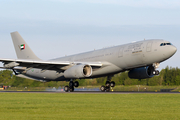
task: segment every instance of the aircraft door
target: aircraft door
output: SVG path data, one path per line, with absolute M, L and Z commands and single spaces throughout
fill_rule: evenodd
M 119 50 L 118 57 L 120 57 L 118 58 L 123 57 L 123 52 L 124 48 L 122 46 Z
M 146 47 L 146 51 L 149 52 L 151 52 L 152 46 L 152 42 L 148 42 Z

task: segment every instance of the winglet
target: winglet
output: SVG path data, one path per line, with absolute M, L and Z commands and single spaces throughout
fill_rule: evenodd
M 34 53 L 28 45 L 21 36 L 18 32 L 12 32 L 11 35 L 13 42 L 14 46 L 17 56 L 18 59 L 27 59 L 36 60 L 40 60 Z

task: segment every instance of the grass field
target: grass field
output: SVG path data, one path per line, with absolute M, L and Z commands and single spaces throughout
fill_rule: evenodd
M 180 120 L 180 94 L 83 94 L 61 93 L 0 93 L 0 120 L 58 120 L 56 119 L 62 120 L 66 119 L 68 120 L 72 119 L 79 120 L 84 120 L 89 119 L 87 120 L 95 119 L 100 120 L 100 119 L 104 120 L 109 119 L 115 120 L 116 119 L 125 119 L 150 120 L 154 119 L 171 120 Z

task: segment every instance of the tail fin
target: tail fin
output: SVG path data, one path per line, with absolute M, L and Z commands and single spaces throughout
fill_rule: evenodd
M 14 46 L 17 56 L 18 59 L 27 59 L 36 60 L 40 60 L 34 53 L 28 45 L 21 36 L 18 32 L 12 32 L 11 35 L 13 42 Z

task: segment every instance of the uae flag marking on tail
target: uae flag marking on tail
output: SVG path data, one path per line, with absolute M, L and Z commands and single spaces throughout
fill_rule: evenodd
M 21 50 L 24 50 L 25 48 L 25 44 L 22 44 L 21 46 Z

